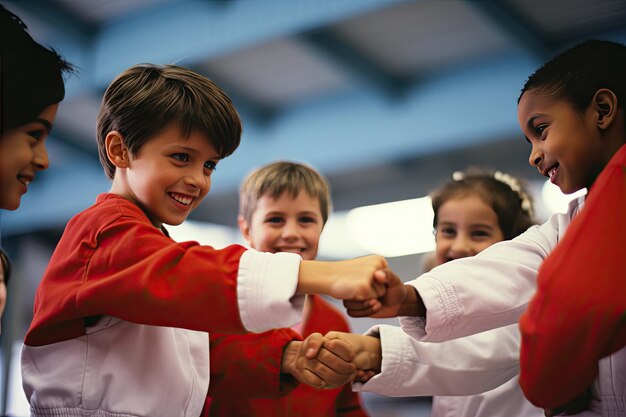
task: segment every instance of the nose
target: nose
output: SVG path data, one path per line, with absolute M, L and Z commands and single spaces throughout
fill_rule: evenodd
M 541 151 L 537 146 L 533 145 L 529 158 L 529 164 L 534 167 L 538 167 L 543 159 L 543 155 Z
M 37 145 L 34 150 L 34 156 L 32 162 L 36 170 L 41 171 L 46 170 L 49 166 L 49 162 L 47 150 L 43 141 L 40 141 Z
M 299 237 L 299 228 L 296 222 L 288 220 L 287 220 L 282 230 L 282 238 L 286 240 L 294 239 Z
M 185 184 L 191 188 L 203 190 L 203 189 L 207 188 L 207 192 L 211 184 L 210 176 L 205 174 L 204 168 L 198 169 L 189 170 L 185 176 L 184 179 Z
M 466 238 L 462 236 L 457 236 L 454 240 L 450 248 L 450 257 L 455 259 L 460 258 L 472 256 L 475 254 L 472 246 L 470 241 Z

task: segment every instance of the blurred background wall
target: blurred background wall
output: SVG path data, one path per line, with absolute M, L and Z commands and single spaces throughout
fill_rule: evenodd
M 535 197 L 539 220 L 544 220 L 553 211 L 563 210 L 564 197 L 545 187 L 545 179 L 527 164 L 529 148 L 517 126 L 516 101 L 526 77 L 551 55 L 589 37 L 626 42 L 626 0 L 614 0 L 194 0 L 21 0 L 0 2 L 23 19 L 35 39 L 54 48 L 81 70 L 67 80 L 67 95 L 61 106 L 49 143 L 50 169 L 39 175 L 17 212 L 0 213 L 1 240 L 14 262 L 14 275 L 9 290 L 9 301 L 2 325 L 2 406 L 19 416 L 21 391 L 15 355 L 31 318 L 34 291 L 67 220 L 110 187 L 98 160 L 95 138 L 96 119 L 103 91 L 116 75 L 137 62 L 170 63 L 190 67 L 220 84 L 233 99 L 244 120 L 244 135 L 238 152 L 218 164 L 210 194 L 184 225 L 173 230 L 176 239 L 193 239 L 218 247 L 241 241 L 236 226 L 238 183 L 254 167 L 283 158 L 312 164 L 331 180 L 335 212 L 324 233 L 320 256 L 327 260 L 375 252 L 388 256 L 392 266 L 407 281 L 420 273 L 421 256 L 433 248 L 432 219 L 428 201 L 417 200 L 450 178 L 453 171 L 479 165 L 525 178 Z M 423 400 L 393 400 L 365 396 L 373 416 L 428 415 L 428 403 Z M 355 331 L 363 331 L 376 321 L 352 320 Z

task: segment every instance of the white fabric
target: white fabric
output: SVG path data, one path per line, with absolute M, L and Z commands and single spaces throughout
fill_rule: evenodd
M 473 257 L 452 261 L 438 267 L 409 283 L 417 288 L 427 308 L 427 319 L 416 317 L 400 317 L 402 329 L 410 336 L 421 341 L 445 341 L 512 324 L 516 325 L 520 315 L 525 309 L 536 288 L 536 278 L 539 266 L 563 236 L 574 215 L 582 208 L 584 197 L 571 201 L 567 214 L 555 214 L 543 225 L 535 226 L 513 240 L 496 244 Z M 587 417 L 597 416 L 610 417 L 626 417 L 626 347 L 599 362 L 599 374 L 592 386 L 592 400 L 587 411 L 576 415 Z M 470 411 L 474 406 L 469 402 L 461 406 Z M 449 361 L 458 360 L 458 357 L 448 356 Z M 486 411 L 476 415 L 492 415 Z
M 76 416 L 113 417 L 147 416 L 154 417 L 196 417 L 200 415 L 205 402 L 209 384 L 209 333 L 183 329 L 136 324 L 105 316 L 94 326 L 88 328 L 86 335 L 56 343 L 37 347 L 23 346 L 21 359 L 23 387 L 30 404 L 32 417 L 53 417 Z M 238 299 L 241 315 L 248 329 L 258 331 L 269 328 L 289 326 L 300 320 L 304 296 L 293 296 L 297 285 L 300 257 L 293 254 L 267 254 L 248 250 L 241 259 L 238 280 Z M 68 362 L 68 356 L 76 359 Z
M 408 336 L 398 326 L 380 325 L 369 330 L 367 334 L 380 336 L 382 355 L 381 372 L 364 384 L 355 384 L 355 390 L 373 392 L 388 396 L 469 395 L 481 393 L 497 387 L 519 374 L 519 334 L 516 324 L 471 336 L 441 343 L 420 342 Z
M 300 255 L 289 253 L 271 253 L 261 252 L 250 249 L 243 254 L 240 260 L 237 284 L 238 303 L 242 322 L 248 331 L 261 332 L 274 328 L 286 328 L 300 321 L 303 310 L 305 295 L 294 296 L 298 282 L 299 267 L 301 259 Z

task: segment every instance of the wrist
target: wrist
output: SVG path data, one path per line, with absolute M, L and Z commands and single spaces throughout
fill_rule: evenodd
M 333 280 L 332 276 L 333 270 L 330 266 L 329 262 L 306 260 L 302 260 L 300 264 L 298 283 L 296 290 L 296 294 L 322 294 L 329 295 L 330 286 Z
M 414 286 L 405 284 L 405 288 L 406 292 L 405 297 L 402 303 L 399 308 L 398 312 L 398 316 L 413 316 L 426 317 L 426 308 L 421 297 Z

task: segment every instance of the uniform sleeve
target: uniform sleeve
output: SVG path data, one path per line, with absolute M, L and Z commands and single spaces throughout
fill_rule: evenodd
M 626 345 L 626 200 L 626 169 L 623 164 L 614 168 L 609 175 L 599 177 L 588 196 L 584 209 L 574 220 L 561 243 L 544 263 L 539 273 L 537 292 L 520 322 L 522 335 L 520 383 L 528 399 L 537 406 L 549 408 L 562 406 L 580 394 L 590 385 L 597 374 L 599 360 Z
M 381 372 L 364 384 L 354 384 L 354 390 L 371 392 L 392 397 L 444 395 L 473 395 L 494 389 L 519 374 L 519 334 L 517 325 L 512 325 L 466 337 L 440 343 L 419 342 L 407 335 L 398 327 L 381 325 L 370 330 L 370 334 L 378 334 L 381 340 L 382 356 Z
M 84 318 L 106 315 L 141 324 L 185 328 L 192 330 L 228 332 L 260 331 L 276 327 L 288 327 L 300 318 L 297 303 L 300 297 L 291 298 L 296 287 L 300 257 L 293 254 L 272 255 L 249 251 L 237 244 L 218 250 L 192 242 L 176 243 L 149 224 L 132 216 L 121 217 L 93 232 L 93 238 L 79 228 L 88 229 L 85 225 L 73 224 L 75 237 L 64 235 L 54 255 L 38 291 L 35 303 L 36 313 L 27 338 L 27 344 L 35 345 L 46 344 L 84 335 Z M 242 293 L 238 293 L 239 279 L 251 288 Z M 240 260 L 247 251 L 246 261 L 240 265 Z
M 263 333 L 250 333 L 242 335 L 210 334 L 210 348 L 211 370 L 209 395 L 214 398 L 220 398 L 227 401 L 235 401 L 239 398 L 278 398 L 287 394 L 298 384 L 293 378 L 281 378 L 281 367 L 283 351 L 286 345 L 293 340 L 301 340 L 300 335 L 291 329 L 286 328 L 267 331 Z
M 401 326 L 408 334 L 419 340 L 435 342 L 449 340 L 516 323 L 526 307 L 536 288 L 536 276 L 539 266 L 556 244 L 559 229 L 565 221 L 562 214 L 554 215 L 546 224 L 535 226 L 513 240 L 496 243 L 473 257 L 454 260 L 439 266 L 407 284 L 416 287 L 427 309 L 426 317 L 399 317 Z

